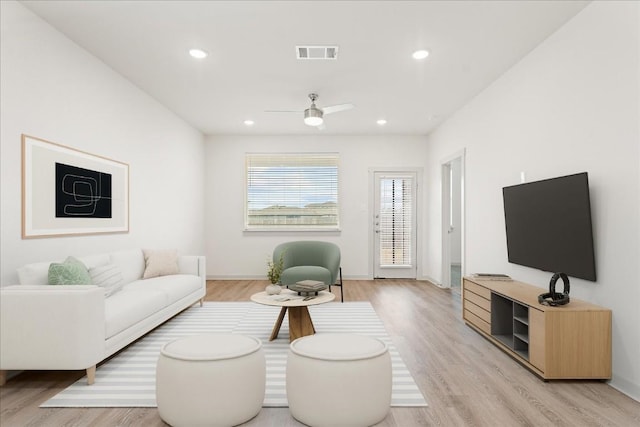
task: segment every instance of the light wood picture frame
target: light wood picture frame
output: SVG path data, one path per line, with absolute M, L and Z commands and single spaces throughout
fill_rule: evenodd
M 129 233 L 129 165 L 124 163 L 31 136 L 22 134 L 22 239 L 94 234 L 103 233 Z

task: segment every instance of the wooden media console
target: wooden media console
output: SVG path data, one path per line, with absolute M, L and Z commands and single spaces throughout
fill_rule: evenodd
M 526 367 L 544 379 L 611 379 L 611 335 L 612 315 L 611 310 L 573 298 L 566 305 L 554 307 L 542 305 L 538 301 L 538 295 L 546 291 L 540 288 L 513 280 L 479 279 L 475 277 L 465 277 L 463 281 L 462 297 L 464 322 Z

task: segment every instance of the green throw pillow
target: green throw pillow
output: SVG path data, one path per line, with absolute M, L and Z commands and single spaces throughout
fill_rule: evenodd
M 88 270 L 84 264 L 76 258 L 69 257 L 62 263 L 54 263 L 50 264 L 48 272 L 48 281 L 50 285 L 91 285 L 92 283 Z

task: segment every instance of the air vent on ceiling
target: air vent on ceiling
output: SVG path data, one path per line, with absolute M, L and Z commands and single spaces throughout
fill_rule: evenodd
M 338 52 L 338 46 L 296 46 L 297 59 L 306 60 L 311 59 L 318 60 L 316 59 L 325 60 L 336 60 Z

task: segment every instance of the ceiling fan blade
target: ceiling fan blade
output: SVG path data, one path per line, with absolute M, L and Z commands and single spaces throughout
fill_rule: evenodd
M 322 109 L 323 113 L 326 114 L 331 114 L 337 112 L 348 110 L 355 108 L 355 105 L 350 103 L 346 103 L 348 104 L 342 104 L 324 107 Z
M 303 113 L 303 111 L 285 110 L 266 110 L 263 112 L 270 113 Z
M 317 130 L 321 131 L 325 129 L 326 129 L 326 125 L 324 123 L 323 121 L 323 123 L 317 126 L 316 127 Z

